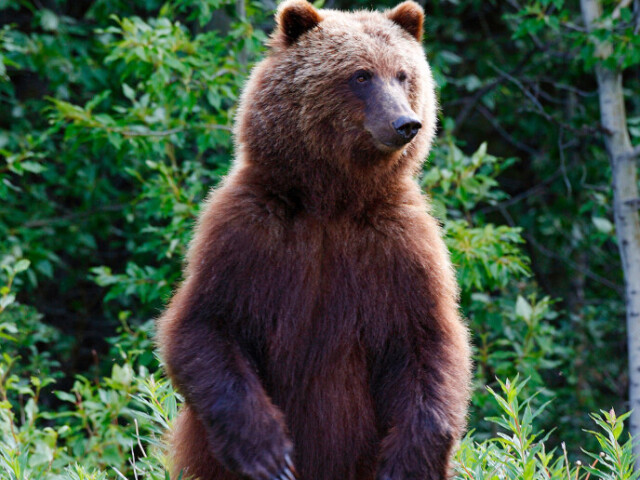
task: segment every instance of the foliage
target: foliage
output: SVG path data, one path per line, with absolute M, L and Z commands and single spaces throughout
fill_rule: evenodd
M 635 480 L 640 477 L 640 472 L 633 472 L 632 439 L 628 438 L 624 443 L 620 443 L 625 421 L 629 414 L 617 416 L 613 409 L 592 415 L 592 420 L 599 426 L 599 431 L 589 431 L 598 441 L 601 450 L 598 454 L 587 451 L 583 452 L 591 459 L 591 464 L 584 464 L 579 460 L 571 464 L 564 442 L 560 453 L 557 448 L 549 450 L 547 443 L 549 435 L 537 429 L 533 422 L 545 408 L 546 404 L 537 409 L 532 409 L 532 397 L 522 399 L 521 393 L 527 382 L 521 382 L 499 382 L 502 395 L 489 389 L 493 398 L 501 408 L 500 416 L 488 419 L 501 428 L 495 437 L 482 443 L 476 443 L 469 434 L 462 443 L 457 453 L 457 468 L 458 478 L 462 480 L 503 479 L 531 480 L 536 479 L 558 480 L 587 479 L 592 478 L 624 480 Z
M 553 308 L 554 301 L 548 295 L 541 298 L 535 288 L 526 281 L 530 273 L 527 258 L 519 247 L 523 243 L 521 228 L 489 223 L 481 215 L 472 215 L 472 210 L 483 204 L 493 205 L 507 197 L 495 179 L 503 170 L 513 165 L 515 159 L 500 159 L 488 154 L 484 143 L 472 155 L 465 155 L 455 144 L 451 136 L 446 136 L 437 146 L 420 180 L 425 190 L 431 194 L 435 212 L 443 222 L 447 240 L 457 271 L 463 309 L 475 338 L 476 382 L 481 385 L 495 385 L 495 377 L 506 377 L 520 374 L 530 379 L 528 393 L 539 392 L 541 397 L 550 398 L 554 394 L 545 387 L 544 372 L 557 367 L 567 359 L 568 349 L 557 343 L 559 332 L 552 322 L 559 316 Z M 493 407 L 486 392 L 477 389 L 474 396 L 474 425 L 478 423 Z M 513 285 L 518 280 L 522 283 Z
M 9 372 L 14 362 L 6 354 L 0 361 L 0 478 L 15 480 L 33 478 L 64 478 L 76 480 L 119 478 L 166 479 L 169 466 L 163 436 L 174 420 L 180 400 L 167 380 L 155 374 L 150 374 L 145 367 L 135 368 L 139 358 L 122 356 L 119 363 L 114 364 L 111 375 L 91 381 L 79 376 L 70 391 L 53 391 L 66 406 L 54 409 L 42 404 L 41 392 L 55 381 L 51 378 L 21 378 Z M 522 398 L 527 382 L 499 382 L 502 396 L 489 388 L 493 405 L 498 407 L 499 415 L 488 420 L 502 429 L 482 442 L 474 439 L 489 436 L 489 432 L 472 432 L 463 440 L 456 454 L 456 480 L 507 479 L 597 479 L 636 480 L 640 473 L 632 471 L 631 438 L 620 444 L 626 415 L 617 416 L 613 410 L 591 416 L 599 430 L 590 431 L 602 450 L 598 453 L 584 451 L 591 464 L 584 464 L 579 460 L 572 465 L 563 442 L 561 454 L 549 447 L 548 436 L 533 423 L 548 404 L 532 409 L 533 397 Z M 136 341 L 146 343 L 143 336 Z
M 145 364 L 145 354 L 150 351 L 149 338 L 145 329 L 134 332 L 123 328 L 111 353 L 114 359 L 110 375 L 92 379 L 78 374 L 69 389 L 56 391 L 55 387 L 61 376 L 54 372 L 60 363 L 49 355 L 39 354 L 26 363 L 18 353 L 26 351 L 26 358 L 35 351 L 34 343 L 55 343 L 57 332 L 41 323 L 41 316 L 31 310 L 26 313 L 21 305 L 12 302 L 0 315 L 2 329 L 19 335 L 5 336 L 6 342 L 0 343 L 0 477 L 15 480 L 34 478 L 103 478 L 109 470 L 155 479 L 165 478 L 166 461 L 162 439 L 176 414 L 179 398 L 154 365 L 155 373 L 151 374 Z M 13 268 L 6 268 L 13 274 L 29 266 L 20 260 Z M 12 286 L 10 274 L 5 293 Z

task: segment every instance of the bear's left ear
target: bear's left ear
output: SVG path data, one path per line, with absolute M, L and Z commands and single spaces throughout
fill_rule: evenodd
M 308 2 L 304 0 L 287 0 L 280 4 L 276 16 L 276 21 L 280 32 L 284 35 L 286 44 L 291 45 L 304 33 L 310 30 L 316 26 L 321 22 L 322 18 L 319 12 Z
M 386 13 L 387 17 L 404 29 L 420 42 L 422 41 L 424 14 L 422 7 L 414 1 L 408 0 L 398 5 L 393 9 Z

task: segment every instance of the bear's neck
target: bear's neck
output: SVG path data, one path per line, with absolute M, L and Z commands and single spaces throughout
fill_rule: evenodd
M 283 162 L 256 161 L 255 157 L 244 163 L 237 173 L 241 182 L 249 187 L 254 192 L 258 191 L 271 201 L 280 202 L 288 211 L 309 214 L 323 218 L 329 218 L 346 215 L 358 216 L 370 212 L 383 204 L 402 203 L 402 199 L 409 190 L 417 188 L 411 177 L 412 173 L 406 162 L 398 162 L 392 165 L 375 164 L 354 166 L 348 170 L 332 167 L 336 162 L 318 160 L 307 163 L 314 168 L 292 168 Z

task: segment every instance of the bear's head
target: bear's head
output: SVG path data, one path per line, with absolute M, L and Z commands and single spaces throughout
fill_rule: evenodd
M 424 14 L 422 8 L 414 1 L 407 1 L 386 12 L 318 10 L 304 0 L 287 0 L 280 5 L 276 17 L 277 26 L 271 38 L 269 55 L 254 70 L 242 96 L 236 124 L 236 136 L 240 161 L 268 165 L 280 173 L 307 183 L 309 178 L 324 177 L 323 172 L 332 175 L 380 175 L 386 172 L 404 170 L 413 172 L 425 158 L 435 131 L 437 107 L 432 76 L 421 45 Z

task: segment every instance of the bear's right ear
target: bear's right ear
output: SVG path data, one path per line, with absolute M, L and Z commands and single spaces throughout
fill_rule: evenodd
M 291 45 L 304 33 L 310 30 L 319 24 L 323 20 L 318 11 L 308 2 L 304 0 L 285 0 L 279 7 L 276 16 L 276 20 L 279 32 L 284 38 L 285 45 Z

